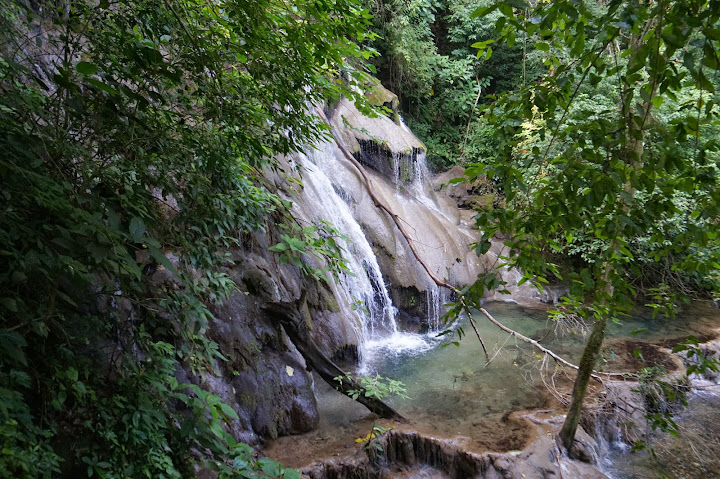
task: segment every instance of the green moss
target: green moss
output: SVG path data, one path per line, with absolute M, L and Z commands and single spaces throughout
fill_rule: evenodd
M 243 393 L 245 394 L 240 394 L 238 398 L 237 399 L 239 404 L 246 406 L 253 407 L 257 406 L 257 399 L 255 396 L 248 394 Z
M 365 84 L 365 91 L 364 93 L 369 102 L 376 107 L 385 107 L 390 109 L 385 114 L 394 122 L 399 125 L 400 124 L 399 105 L 399 100 L 396 94 L 384 87 L 379 80 L 373 78 Z
M 396 111 L 398 106 L 398 97 L 394 93 L 387 89 L 377 80 L 373 79 L 374 81 L 368 85 L 365 95 L 369 102 L 373 105 L 378 107 L 383 106 L 389 106 L 394 111 Z
M 495 195 L 491 193 L 478 196 L 473 202 L 475 209 L 481 211 L 488 211 L 492 210 L 495 202 Z
M 412 159 L 407 157 L 403 155 L 400 159 L 400 174 L 399 172 L 400 182 L 407 183 L 411 181 L 413 177 L 413 170 Z
M 326 309 L 330 311 L 335 313 L 340 312 L 340 308 L 336 298 L 330 293 L 323 289 L 322 296 L 322 301 Z

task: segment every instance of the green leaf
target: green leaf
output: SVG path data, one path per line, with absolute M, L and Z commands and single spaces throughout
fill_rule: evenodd
M 222 427 L 222 426 L 219 421 L 215 420 L 211 420 L 209 423 L 209 427 L 211 432 L 218 438 L 224 438 L 226 433 L 225 432 Z
M 142 243 L 143 238 L 145 234 L 146 227 L 142 219 L 138 217 L 133 217 L 130 222 L 129 227 L 129 231 L 134 243 Z
M 591 290 L 595 285 L 595 281 L 594 281 L 590 272 L 587 268 L 585 268 L 581 270 L 580 275 L 583 283 L 586 290 Z
M 230 418 L 238 420 L 239 418 L 236 412 L 228 405 L 224 403 L 220 403 L 219 406 L 223 413 Z
M 87 392 L 87 390 L 83 382 L 79 381 L 78 381 L 73 384 L 73 389 L 81 396 L 85 395 Z
M 299 479 L 301 478 L 301 474 L 297 471 L 293 469 L 285 469 L 283 473 L 283 478 L 286 479 Z
M 153 245 L 154 246 L 148 246 L 148 252 L 150 256 L 172 273 L 176 276 L 179 276 L 179 273 L 175 267 L 172 263 L 162 251 Z
M 258 460 L 258 464 L 263 472 L 273 478 L 279 477 L 281 469 L 280 465 L 276 462 L 268 458 L 262 458 Z
M 27 360 L 23 350 L 27 345 L 27 341 L 21 336 L 17 332 L 0 329 L 0 350 L 6 358 L 10 358 L 12 360 L 25 366 L 27 366 Z
M 90 75 L 95 74 L 98 70 L 98 66 L 88 62 L 83 61 L 76 63 L 75 70 L 79 73 L 83 75 Z
M 112 95 L 120 95 L 120 92 L 112 87 L 101 81 L 95 78 L 87 78 L 85 81 L 103 91 Z
M 6 297 L 2 297 L 4 298 L 0 298 L 0 305 L 1 305 L 8 310 L 12 312 L 17 313 L 18 311 L 18 307 L 17 302 L 14 298 Z
M 483 17 L 496 10 L 497 9 L 499 4 L 494 4 L 494 5 L 487 7 L 482 7 L 478 8 L 471 13 L 470 18 L 476 18 Z
M 654 108 L 658 109 L 663 104 L 664 98 L 661 96 L 657 95 L 653 97 L 652 102 Z
M 503 3 L 512 7 L 519 9 L 524 9 L 529 8 L 529 4 L 527 3 L 523 0 L 505 0 Z
M 78 307 L 78 306 L 74 300 L 60 290 L 56 290 L 55 292 L 59 298 L 60 298 L 65 302 L 70 305 L 74 307 Z
M 491 242 L 487 239 L 483 237 L 480 240 L 477 244 L 475 249 L 478 256 L 482 255 L 488 252 L 491 246 Z
M 276 243 L 278 244 L 272 246 L 267 249 L 270 251 L 276 253 L 280 253 L 288 250 L 287 246 L 283 243 Z

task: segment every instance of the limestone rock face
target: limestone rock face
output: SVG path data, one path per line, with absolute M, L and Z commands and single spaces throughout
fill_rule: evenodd
M 412 316 L 421 316 L 427 313 L 427 292 L 438 288 L 415 258 L 407 242 L 388 215 L 375 205 L 357 169 L 334 144 L 321 145 L 324 154 L 317 161 L 326 162 L 318 167 L 329 173 L 330 179 L 348 205 L 373 249 L 383 275 L 383 279 L 390 289 L 394 305 Z M 478 274 L 489 266 L 470 249 L 469 245 L 476 240 L 476 232 L 460 223 L 457 206 L 437 202 L 430 196 L 425 197 L 425 202 L 410 194 L 407 188 L 400 187 L 382 174 L 370 168 L 366 168 L 373 190 L 400 218 L 409 233 L 420 256 L 435 275 L 457 285 L 464 285 L 474 281 Z
M 308 306 L 308 327 L 312 328 L 316 341 L 328 356 L 339 355 L 352 361 L 357 360 L 357 339 L 352 328 L 342 329 L 347 325 L 330 286 L 303 276 L 295 266 L 279 263 L 277 256 L 267 250 L 274 243 L 277 232 L 270 229 L 269 233 L 255 232 L 243 245 L 232 252 L 232 263 L 222 269 L 239 288 L 219 304 L 210 304 L 215 318 L 205 335 L 219 344 L 219 352 L 228 360 L 216 362 L 217 374 L 206 373 L 200 378 L 186 369 L 178 372 L 178 379 L 181 383 L 192 382 L 216 394 L 238 414 L 239 419 L 231 422 L 232 435 L 241 441 L 254 444 L 283 435 L 303 433 L 318 427 L 319 415 L 313 389 L 313 379 L 302 357 L 273 318 L 263 310 L 262 305 L 268 301 L 294 302 L 304 292 Z M 160 267 L 152 278 L 157 286 L 170 285 L 174 280 L 168 271 Z
M 455 168 L 433 178 L 424 164 L 425 146 L 406 128 L 383 116 L 372 118 L 365 117 L 347 100 L 342 100 L 330 113 L 331 122 L 342 142 L 365 168 L 373 189 L 406 226 L 416 251 L 435 276 L 458 287 L 473 283 L 481 273 L 496 272 L 507 284 L 506 289 L 510 294 L 488 292 L 488 299 L 514 302 L 529 305 L 539 302 L 555 302 L 564 289 L 551 289 L 541 294 L 530 282 L 517 286 L 523 275 L 502 267 L 501 257 L 508 254 L 501 240 L 496 240 L 488 254 L 478 257 L 470 246 L 480 237 L 473 220 L 476 210 L 492 207 L 497 201 L 487 180 L 480 179 L 472 183 L 451 184 L 450 180 L 463 174 L 462 168 Z M 404 313 L 412 317 L 428 316 L 430 291 L 437 292 L 438 288 L 416 259 L 409 246 L 389 216 L 374 205 L 356 169 L 334 145 L 322 145 L 332 159 L 331 180 L 342 188 L 342 192 L 375 252 L 395 305 Z
M 389 178 L 397 178 L 401 181 L 406 182 L 410 180 L 414 166 L 419 160 L 419 155 L 423 154 L 426 149 L 424 145 L 412 132 L 383 115 L 373 118 L 365 116 L 347 99 L 342 99 L 334 109 L 330 117 L 330 122 L 339 134 L 342 142 L 358 159 L 362 163 Z
M 465 209 L 478 210 L 489 210 L 499 201 L 493 190 L 492 186 L 485 177 L 479 177 L 474 182 L 463 181 L 457 184 L 451 181 L 457 178 L 463 178 L 465 169 L 460 166 L 456 166 L 447 171 L 439 174 L 432 181 L 435 190 L 443 192 L 455 201 L 458 207 Z
M 526 449 L 505 454 L 497 453 L 477 453 L 465 450 L 456 441 L 426 436 L 416 432 L 391 430 L 378 441 L 383 450 L 369 451 L 369 459 L 333 459 L 320 463 L 313 464 L 301 470 L 302 474 L 313 479 L 357 478 L 362 479 L 413 477 L 405 474 L 422 467 L 422 477 L 449 479 L 491 479 L 569 477 L 576 479 L 604 479 L 608 477 L 591 464 L 570 460 L 558 453 L 552 436 L 541 434 Z
M 384 107 L 390 110 L 393 114 L 393 122 L 400 124 L 399 113 L 399 100 L 397 95 L 383 86 L 379 80 L 371 77 L 369 81 L 364 86 L 365 96 L 372 105 L 376 107 Z
M 304 359 L 295 349 L 271 318 L 262 311 L 261 306 L 264 301 L 281 301 L 299 297 L 302 284 L 300 276 L 288 266 L 273 264 L 272 259 L 251 253 L 245 255 L 236 250 L 234 257 L 236 265 L 226 271 L 241 289 L 213 309 L 217 319 L 210 334 L 220 346 L 220 352 L 229 360 L 219 364 L 223 372 L 222 378 L 207 383 L 224 393 L 226 402 L 240 413 L 241 423 L 234 426 L 245 430 L 236 432 L 240 436 L 251 431 L 264 438 L 272 438 L 283 435 L 308 431 L 316 427 L 319 419 L 316 401 L 312 392 L 312 378 L 306 370 Z

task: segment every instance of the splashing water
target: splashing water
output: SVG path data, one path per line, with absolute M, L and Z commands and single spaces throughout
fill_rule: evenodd
M 378 335 L 398 332 L 395 317 L 396 312 L 386 287 L 376 258 L 371 247 L 345 201 L 334 189 L 332 184 L 320 167 L 323 155 L 329 155 L 328 149 L 312 150 L 309 155 L 300 155 L 300 162 L 305 168 L 303 176 L 306 204 L 311 205 L 316 218 L 330 222 L 343 234 L 348 237 L 346 258 L 351 274 L 342 274 L 340 280 L 341 286 L 347 291 L 357 307 L 362 325 L 361 338 L 366 340 Z
M 308 155 L 300 155 L 300 163 L 306 168 L 303 176 L 305 203 L 312 206 L 315 217 L 328 221 L 349 239 L 346 246 L 345 256 L 352 274 L 345 274 L 340 277 L 340 286 L 357 306 L 354 312 L 359 320 L 360 354 L 362 362 L 359 368 L 360 373 L 366 372 L 377 355 L 398 354 L 409 351 L 423 352 L 432 347 L 432 343 L 426 335 L 399 332 L 396 321 L 396 309 L 393 305 L 374 252 L 347 204 L 351 198 L 339 187 L 334 187 L 329 177 L 338 166 L 332 150 L 328 145 L 321 145 L 319 149 L 311 151 Z
M 444 289 L 437 286 L 434 286 L 427 291 L 427 304 L 429 333 L 439 333 L 443 328 L 440 318 L 442 317 L 444 304 L 447 302 L 447 291 Z

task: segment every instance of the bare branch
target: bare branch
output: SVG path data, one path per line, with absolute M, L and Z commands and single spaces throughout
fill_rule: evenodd
M 400 217 L 391 210 L 376 194 L 364 168 L 342 143 L 339 136 L 320 107 L 316 107 L 316 111 L 322 120 L 328 127 L 337 146 L 348 160 L 353 164 L 360 174 L 372 201 L 374 205 L 387 213 L 407 242 L 409 247 L 415 258 L 435 284 L 456 293 L 481 344 L 486 356 L 486 366 L 490 361 L 487 350 L 473 319 L 468 305 L 458 288 L 442 280 L 434 273 L 420 256 L 414 245 L 414 242 L 405 229 Z M 571 363 L 536 341 L 507 327 L 495 319 L 486 309 L 479 307 L 475 307 L 493 324 L 512 336 L 535 347 L 545 354 L 551 357 L 557 362 L 578 371 L 578 366 Z M 600 376 L 626 376 L 626 373 L 606 373 L 597 371 L 591 376 L 602 383 Z

